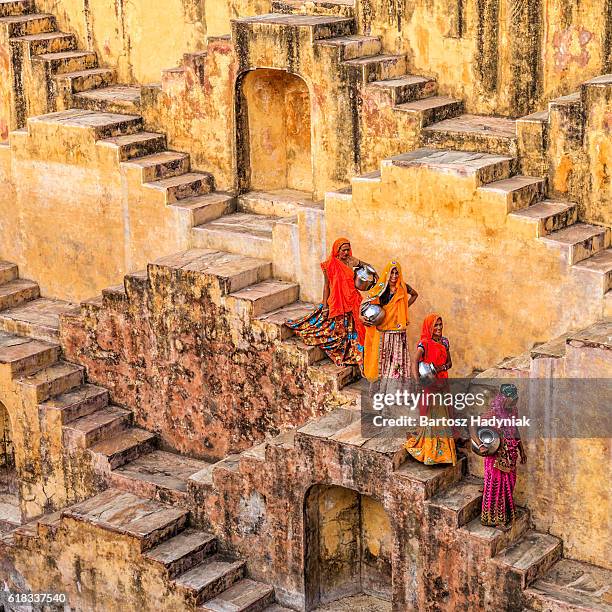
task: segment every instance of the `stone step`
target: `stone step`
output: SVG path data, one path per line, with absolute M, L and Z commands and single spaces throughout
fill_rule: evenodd
M 78 306 L 69 302 L 44 298 L 38 298 L 0 312 L 0 329 L 10 332 L 42 340 L 57 341 L 59 337 L 59 329 L 60 315 L 78 312 Z
M 403 75 L 396 78 L 392 78 L 383 80 L 376 80 L 369 83 L 368 88 L 376 89 L 379 93 L 384 92 L 388 97 L 390 106 L 396 107 L 405 103 L 413 102 L 425 98 L 429 98 L 436 93 L 437 87 L 436 81 L 432 79 L 418 75 Z
M 394 77 L 399 77 L 406 73 L 406 60 L 405 55 L 384 54 L 374 56 L 349 60 L 342 62 L 342 66 L 359 82 L 364 85 L 376 81 L 390 79 Z
M 76 521 L 88 523 L 100 529 L 128 536 L 139 541 L 141 551 L 146 551 L 184 530 L 188 522 L 189 512 L 182 508 L 173 507 L 148 499 L 141 498 L 130 493 L 110 488 L 91 498 L 62 511 L 62 517 Z
M 128 169 L 132 168 L 140 171 L 141 177 L 141 181 L 145 183 L 157 181 L 186 174 L 190 169 L 190 157 L 188 154 L 174 151 L 161 151 L 146 156 L 135 158 L 123 163 L 123 166 Z
M 559 250 L 568 265 L 572 265 L 582 261 L 606 249 L 610 246 L 610 230 L 604 227 L 581 223 L 577 223 L 571 226 L 552 233 L 540 239 L 548 246 Z
M 63 394 L 83 384 L 85 369 L 81 366 L 62 361 L 60 361 L 22 378 L 18 381 L 21 386 L 34 396 L 36 403 L 40 404 L 51 397 Z
M 217 541 L 214 535 L 196 529 L 187 529 L 148 551 L 143 556 L 148 560 L 163 566 L 171 578 L 187 572 L 217 552 Z
M 3 0 L 0 3 L 0 17 L 17 16 L 30 13 L 35 11 L 35 5 L 34 0 Z
M 570 333 L 566 333 L 547 342 L 539 344 L 530 351 L 531 359 L 544 358 L 551 358 L 555 359 L 564 357 L 566 352 L 566 346 Z
M 237 291 L 243 288 L 270 278 L 272 274 L 271 262 L 224 251 L 194 248 L 179 254 L 157 260 L 154 264 L 172 268 L 182 268 L 187 265 L 200 273 L 216 277 L 220 283 L 224 295 Z
M 381 170 L 376 170 L 374 171 L 351 177 L 351 186 L 356 185 L 354 184 L 376 185 L 380 184 L 381 180 Z
M 306 365 L 312 365 L 326 359 L 326 355 L 324 351 L 317 346 L 311 346 L 304 343 L 303 341 L 296 337 L 297 338 L 290 338 L 284 341 L 283 345 L 286 349 L 290 347 L 290 350 L 298 352 L 304 356 Z
M 236 198 L 229 193 L 216 191 L 209 194 L 187 198 L 178 201 L 171 205 L 174 208 L 183 210 L 189 213 L 191 217 L 191 227 L 194 227 L 211 222 L 223 216 L 234 213 L 236 209 Z
M 431 96 L 413 101 L 396 104 L 394 110 L 402 113 L 406 113 L 417 118 L 419 124 L 422 128 L 441 121 L 461 115 L 464 110 L 464 105 L 463 101 L 454 99 L 446 96 Z
M 115 71 L 105 68 L 93 68 L 89 69 L 60 74 L 54 76 L 54 80 L 59 90 L 69 92 L 74 94 L 84 92 L 93 89 L 107 87 L 114 83 L 115 79 Z
M 113 470 L 129 462 L 137 459 L 141 456 L 154 451 L 157 445 L 157 438 L 156 434 L 135 427 L 131 427 L 93 445 L 89 448 L 90 452 L 98 456 L 99 460 L 103 459 L 101 467 Z
M 289 608 L 284 607 L 278 604 L 273 604 L 265 608 L 264 607 L 264 612 L 291 612 L 293 611 Z
M 339 61 L 344 61 L 357 58 L 373 56 L 380 54 L 382 47 L 380 38 L 376 36 L 350 35 L 333 38 L 325 39 L 316 42 L 315 45 L 334 47 L 338 50 Z
M 175 578 L 174 583 L 198 603 L 212 599 L 243 578 L 245 573 L 245 561 L 237 560 L 218 554 L 210 557 L 197 566 Z
M 539 177 L 534 177 L 518 175 L 487 184 L 479 188 L 479 192 L 491 199 L 494 198 L 499 199 L 503 204 L 507 213 L 530 207 L 541 201 L 545 194 L 546 190 L 546 180 Z
M 254 215 L 246 213 L 236 213 L 219 218 L 209 223 L 198 226 L 193 229 L 193 241 L 196 246 L 211 249 L 242 254 L 251 257 L 267 260 L 272 260 L 272 228 L 280 218 L 261 215 Z
M 601 281 L 602 293 L 605 293 L 612 289 L 612 248 L 608 248 L 575 265 L 574 269 L 593 276 Z
M 34 58 L 34 62 L 43 62 L 52 74 L 57 74 L 70 73 L 97 67 L 97 57 L 96 52 L 75 50 L 77 51 L 66 51 L 41 54 Z
M 440 519 L 453 528 L 458 528 L 468 523 L 481 513 L 483 483 L 472 479 L 464 479 L 448 489 L 439 493 L 430 499 L 428 505 L 428 511 L 432 520 L 436 521 Z
M 516 156 L 516 129 L 514 120 L 496 117 L 465 114 L 441 121 L 426 127 L 422 132 L 423 142 L 426 146 L 434 146 L 438 148 L 468 151 L 493 153 Z
M 27 301 L 35 299 L 39 297 L 40 293 L 39 285 L 32 281 L 24 279 L 16 279 L 0 285 L 0 311 L 12 308 Z
M 228 296 L 233 300 L 247 302 L 249 313 L 251 317 L 256 317 L 296 302 L 299 296 L 299 285 L 284 281 L 271 279 L 245 288 Z
M 604 296 L 603 316 L 612 318 L 612 290 L 609 290 Z
M 63 429 L 63 433 L 64 443 L 71 448 L 87 448 L 103 439 L 114 435 L 130 426 L 133 414 L 129 411 L 113 405 L 109 405 L 84 416 L 79 417 L 67 423 Z
M 263 583 L 254 581 L 250 579 L 242 579 L 213 599 L 206 602 L 198 609 L 208 612 L 259 612 L 274 601 L 274 588 Z
M 4 365 L 8 366 L 13 376 L 21 375 L 25 376 L 47 367 L 57 362 L 62 348 L 58 344 L 41 341 L 19 336 L 0 331 L 0 366 Z
M 572 332 L 568 334 L 567 342 L 570 346 L 578 348 L 585 347 L 606 350 L 612 350 L 612 320 L 605 318 L 592 325 L 577 332 Z
M 206 194 L 214 191 L 214 178 L 212 174 L 199 172 L 190 172 L 182 175 L 168 178 L 152 182 L 144 183 L 145 187 L 163 192 L 165 195 L 166 203 L 171 204 L 180 200 L 191 197 Z
M 249 192 L 238 197 L 238 211 L 252 214 L 279 217 L 284 217 L 293 216 L 303 209 L 323 209 L 323 202 L 314 202 L 309 194 L 305 192 L 289 189 L 283 189 L 266 192 L 258 191 Z
M 9 38 L 14 38 L 29 35 L 48 32 L 52 32 L 56 30 L 56 23 L 53 15 L 42 13 L 31 13 L 29 14 L 0 17 L 0 27 L 5 27 Z
M 98 141 L 97 145 L 116 149 L 118 161 L 122 162 L 136 158 L 161 152 L 166 149 L 166 134 L 143 132 L 114 137 L 107 139 Z
M 111 85 L 113 86 L 99 88 L 79 93 L 74 96 L 74 102 L 77 107 L 96 111 L 109 112 L 139 114 L 141 103 L 141 88 L 137 86 L 123 85 Z
M 159 450 L 156 450 L 123 465 L 112 472 L 110 477 L 112 485 L 118 489 L 127 490 L 139 496 L 174 503 L 180 503 L 186 500 L 188 479 L 194 474 L 207 467 L 208 463 L 180 455 Z
M 494 563 L 504 570 L 513 573 L 520 581 L 523 590 L 545 572 L 562 556 L 562 542 L 557 538 L 548 534 L 541 533 L 534 531 L 528 531 L 515 543 L 505 549 L 493 559 Z
M 571 226 L 575 224 L 578 216 L 577 207 L 575 203 L 563 201 L 544 200 L 530 207 L 515 212 L 511 214 L 513 220 L 529 224 L 534 227 L 534 233 L 536 237 L 546 236 L 554 232 Z
M 259 324 L 267 329 L 269 334 L 283 340 L 289 338 L 294 335 L 293 331 L 284 324 L 290 320 L 299 320 L 315 309 L 315 304 L 297 301 L 278 309 L 256 317 Z
M 273 29 L 278 31 L 278 36 L 286 28 L 307 30 L 310 38 L 313 43 L 319 40 L 351 35 L 355 33 L 355 19 L 325 15 L 317 16 L 270 13 L 241 18 L 233 20 L 235 27 L 241 30 L 252 29 L 262 26 L 269 30 Z
M 461 480 L 467 468 L 465 457 L 459 457 L 455 466 L 448 464 L 444 464 L 432 466 L 427 466 L 409 457 L 396 471 L 395 477 L 409 481 L 420 493 L 423 499 L 430 499 L 438 493 L 450 487 L 455 483 Z
M 314 369 L 317 375 L 332 381 L 336 390 L 338 391 L 359 379 L 361 375 L 357 366 L 337 366 L 329 359 L 327 358 L 311 366 L 311 371 Z
M 85 130 L 91 134 L 91 138 L 95 141 L 125 134 L 132 134 L 142 130 L 143 120 L 140 116 L 109 113 L 102 113 L 84 110 L 73 109 L 66 111 L 60 111 L 28 119 L 28 129 L 31 134 L 43 126 L 62 126 L 67 129 Z
M 304 14 L 325 15 L 338 15 L 349 16 L 354 14 L 355 8 L 355 0 L 272 0 L 271 8 L 274 13 Z
M 11 262 L 0 260 L 0 285 L 10 282 L 19 278 L 18 266 Z
M 562 559 L 553 565 L 551 569 L 524 592 L 525 601 L 532 610 L 546 612 L 554 612 L 601 611 L 612 612 L 612 571 L 583 562 L 567 559 Z
M 515 521 L 510 529 L 505 531 L 497 528 L 482 525 L 480 515 L 473 519 L 462 527 L 461 530 L 466 540 L 469 539 L 475 542 L 486 551 L 487 556 L 490 558 L 494 557 L 504 549 L 511 545 L 524 535 L 530 527 L 530 516 L 528 511 L 522 508 L 517 508 Z
M 11 43 L 20 43 L 26 46 L 27 50 L 27 56 L 31 59 L 42 54 L 72 51 L 76 49 L 76 39 L 73 34 L 57 31 L 22 36 L 11 39 Z
M 107 406 L 109 401 L 109 394 L 107 389 L 89 384 L 83 384 L 77 388 L 71 389 L 50 398 L 40 404 L 41 408 L 47 411 L 58 411 L 62 424 L 67 424 L 81 418 L 91 414 Z
M 383 160 L 382 165 L 393 165 L 401 167 L 425 167 L 434 172 L 440 172 L 446 174 L 453 174 L 461 178 L 468 178 L 473 181 L 476 188 L 485 184 L 510 177 L 516 165 L 516 159 L 509 156 L 451 150 L 441 150 L 429 148 L 421 148 L 414 151 Z

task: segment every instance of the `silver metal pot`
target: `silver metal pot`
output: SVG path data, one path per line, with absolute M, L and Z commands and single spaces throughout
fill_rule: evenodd
M 421 380 L 425 381 L 425 382 L 429 381 L 433 381 L 436 377 L 436 372 L 435 368 L 433 364 L 422 361 L 419 364 L 418 369 Z
M 501 439 L 499 434 L 496 430 L 489 427 L 479 427 L 476 431 L 478 439 L 481 443 L 485 445 L 486 449 L 485 451 L 479 450 L 477 442 L 472 439 L 472 448 L 473 452 L 481 456 L 487 456 L 495 454 L 498 450 L 501 443 Z
M 368 291 L 372 289 L 378 280 L 378 276 L 375 270 L 370 265 L 361 265 L 356 267 L 354 271 L 354 286 L 360 291 Z
M 379 325 L 384 320 L 385 314 L 384 309 L 380 305 L 369 302 L 364 302 L 360 310 L 362 316 L 370 325 L 375 326 Z

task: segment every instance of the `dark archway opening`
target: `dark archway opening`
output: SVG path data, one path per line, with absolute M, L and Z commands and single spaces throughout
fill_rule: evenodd
M 11 423 L 8 413 L 4 405 L 0 402 L 0 532 L 9 531 L 21 523 L 21 518 L 19 506 L 19 482 L 17 476 L 15 460 L 15 452 L 13 443 Z
M 323 485 L 315 485 L 309 491 L 305 500 L 305 589 L 306 609 L 311 610 L 317 606 L 349 596 L 362 593 L 387 601 L 392 601 L 392 530 L 388 516 L 381 504 L 373 498 L 343 487 Z

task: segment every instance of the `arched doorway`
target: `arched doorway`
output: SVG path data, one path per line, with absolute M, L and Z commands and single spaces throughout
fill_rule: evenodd
M 245 74 L 238 82 L 237 98 L 239 102 L 237 127 L 238 131 L 238 171 L 242 190 L 272 191 L 282 189 L 292 189 L 311 193 L 313 189 L 313 172 L 311 138 L 310 97 L 306 83 L 300 77 L 281 70 L 257 69 Z
M 17 476 L 10 418 L 5 406 L 0 401 L 0 532 L 7 531 L 17 526 L 21 523 L 18 494 L 19 490 L 19 484 Z
M 349 596 L 362 593 L 387 601 L 392 601 L 392 530 L 388 516 L 381 504 L 371 497 L 360 494 L 356 491 L 339 486 L 315 485 L 309 491 L 304 501 L 305 523 L 305 589 L 306 609 L 311 610 L 317 606 Z

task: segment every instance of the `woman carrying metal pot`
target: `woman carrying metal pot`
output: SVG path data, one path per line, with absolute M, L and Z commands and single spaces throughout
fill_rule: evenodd
M 339 238 L 334 243 L 329 257 L 321 265 L 325 281 L 323 299 L 313 312 L 299 320 L 291 320 L 286 323 L 309 346 L 319 346 L 337 366 L 354 365 L 363 366 L 363 348 L 365 337 L 365 329 L 360 317 L 361 295 L 355 286 L 354 275 L 354 267 L 368 265 L 353 256 L 349 239 Z
M 405 447 L 412 457 L 426 465 L 432 465 L 440 463 L 449 463 L 456 464 L 456 447 L 452 428 L 443 424 L 449 417 L 448 407 L 436 399 L 447 390 L 448 371 L 452 366 L 449 341 L 443 334 L 443 319 L 438 313 L 432 313 L 426 317 L 423 323 L 421 336 L 413 366 L 413 377 L 419 381 L 419 370 L 431 371 L 431 376 L 426 379 L 422 397 L 420 415 L 427 418 L 427 424 L 419 428 L 418 432 L 408 438 Z M 420 368 L 421 363 L 427 366 Z
M 387 265 L 378 283 L 370 292 L 361 309 L 361 319 L 366 326 L 364 354 L 364 374 L 371 383 L 378 383 L 376 393 L 395 393 L 395 391 L 407 389 L 410 383 L 411 367 L 407 335 L 407 329 L 409 321 L 409 307 L 418 299 L 418 293 L 404 281 L 401 266 L 397 261 L 391 261 Z

